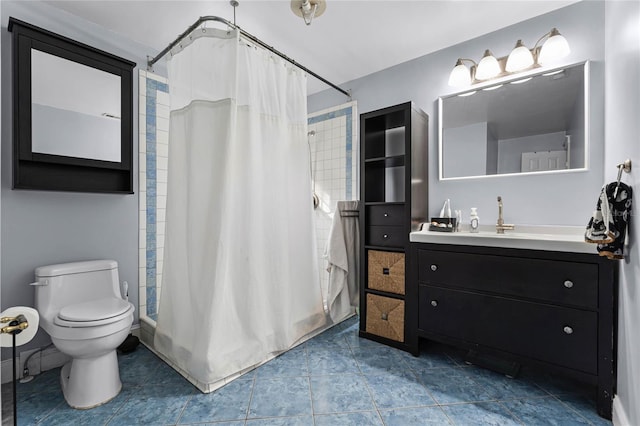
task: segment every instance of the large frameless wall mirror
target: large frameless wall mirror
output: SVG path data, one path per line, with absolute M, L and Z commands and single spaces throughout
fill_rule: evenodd
M 439 176 L 441 180 L 528 173 L 547 173 L 586 170 L 588 163 L 588 97 L 589 65 L 587 61 L 579 64 L 525 74 L 451 95 L 439 98 Z
M 36 189 L 70 191 L 132 193 L 132 72 L 134 63 L 12 18 L 8 29 L 13 32 L 14 161 L 13 184 L 14 189 Z

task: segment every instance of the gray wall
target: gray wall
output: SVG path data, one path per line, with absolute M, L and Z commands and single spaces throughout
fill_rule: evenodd
M 606 117 L 606 129 L 605 174 L 607 182 L 615 179 L 617 171 L 614 166 L 629 157 L 633 162 L 633 168 L 630 174 L 625 174 L 622 179 L 633 188 L 635 198 L 629 240 L 625 261 L 620 263 L 619 302 L 617 396 L 614 402 L 614 420 L 618 419 L 617 425 L 640 425 L 640 227 L 638 211 L 640 211 L 640 99 L 640 48 L 640 1 L 606 1 L 606 95 L 605 99 Z
M 453 209 L 462 209 L 466 220 L 471 206 L 476 206 L 485 223 L 494 222 L 497 217 L 496 195 L 503 195 L 506 222 L 520 224 L 585 225 L 591 215 L 603 180 L 604 92 L 603 76 L 604 40 L 604 2 L 588 1 L 575 4 L 390 68 L 341 85 L 351 90 L 361 113 L 411 100 L 431 117 L 429 133 L 429 215 L 438 215 L 438 209 L 446 198 L 451 199 Z M 459 57 L 479 59 L 487 47 L 497 56 L 507 56 L 518 38 L 530 46 L 542 35 L 556 26 L 568 40 L 572 51 L 563 61 L 568 64 L 591 59 L 591 114 L 590 118 L 591 160 L 590 171 L 533 176 L 491 177 L 454 181 L 438 181 L 437 98 L 455 92 L 447 83 L 450 71 Z M 344 102 L 344 97 L 334 90 L 327 90 L 309 97 L 309 111 L 315 111 Z
M 2 18 L 1 27 L 2 58 L 1 65 L 2 114 L 1 179 L 1 293 L 2 309 L 18 305 L 34 306 L 34 290 L 27 284 L 34 280 L 34 269 L 38 266 L 62 262 L 106 258 L 118 260 L 121 281 L 128 281 L 130 300 L 136 307 L 138 302 L 138 195 L 123 195 L 11 190 L 12 133 L 11 34 L 7 30 L 8 20 L 11 16 L 136 62 L 140 65 L 146 63 L 146 55 L 155 53 L 150 49 L 88 22 L 39 2 L 4 1 L 0 2 Z M 137 188 L 138 135 L 137 68 L 134 72 L 134 158 L 134 188 Z M 50 339 L 41 329 L 33 342 L 19 349 L 23 350 L 47 344 Z M 4 358 L 11 355 L 3 351 Z

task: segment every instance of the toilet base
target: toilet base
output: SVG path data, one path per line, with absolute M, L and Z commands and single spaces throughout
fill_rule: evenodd
M 64 365 L 61 370 L 61 383 L 64 397 L 71 408 L 82 409 L 90 409 L 106 403 L 118 395 L 122 387 L 119 375 L 119 371 L 116 351 L 115 350 L 94 358 L 77 358 Z

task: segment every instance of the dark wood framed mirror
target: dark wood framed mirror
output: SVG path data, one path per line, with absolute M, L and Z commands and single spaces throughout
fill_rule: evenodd
M 13 113 L 13 189 L 117 193 L 133 193 L 133 129 L 132 80 L 135 63 L 10 17 L 8 28 L 12 33 Z

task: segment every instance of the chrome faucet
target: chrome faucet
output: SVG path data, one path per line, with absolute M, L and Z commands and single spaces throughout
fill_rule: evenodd
M 502 197 L 498 195 L 497 199 L 498 203 L 498 218 L 496 226 L 496 230 L 498 234 L 504 234 L 505 229 L 506 230 L 512 230 L 516 227 L 515 226 L 514 224 L 506 224 L 504 223 L 503 214 L 503 208 Z

